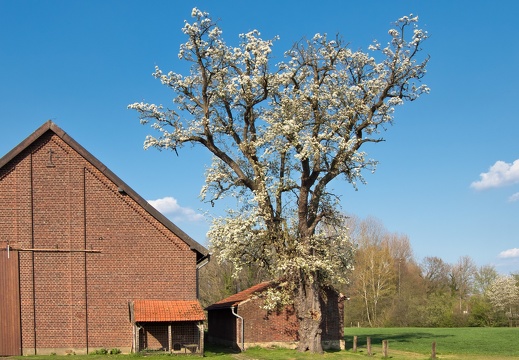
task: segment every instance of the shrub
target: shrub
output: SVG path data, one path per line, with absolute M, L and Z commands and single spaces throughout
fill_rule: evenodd
M 102 349 L 98 349 L 91 353 L 93 355 L 107 355 L 109 353 L 107 349 L 105 348 L 100 348 Z

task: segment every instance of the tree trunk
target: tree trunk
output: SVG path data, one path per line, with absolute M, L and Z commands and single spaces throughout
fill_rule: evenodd
M 302 352 L 308 351 L 314 353 L 323 353 L 321 338 L 322 328 L 321 330 L 322 311 L 320 301 L 320 289 L 318 281 L 314 273 L 313 278 L 303 277 L 300 281 L 300 285 L 297 290 L 295 303 L 299 324 L 299 341 L 298 350 Z

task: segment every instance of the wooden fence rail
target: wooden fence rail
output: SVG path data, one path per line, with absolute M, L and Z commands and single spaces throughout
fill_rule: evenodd
M 382 351 L 384 359 L 389 357 L 389 344 L 388 340 L 383 340 L 382 343 Z M 372 350 L 372 346 L 371 337 L 367 337 L 366 340 L 366 349 L 368 357 L 373 355 Z M 357 352 L 358 348 L 358 336 L 354 335 L 353 338 L 352 350 L 353 352 Z M 436 359 L 436 342 L 433 342 L 432 345 L 431 354 L 431 358 L 432 360 Z

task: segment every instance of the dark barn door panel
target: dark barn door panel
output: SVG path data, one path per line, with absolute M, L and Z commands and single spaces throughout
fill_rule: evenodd
M 21 336 L 20 313 L 19 273 L 19 261 L 18 252 L 11 249 L 3 248 L 0 251 L 0 356 L 5 356 L 22 355 L 21 350 Z

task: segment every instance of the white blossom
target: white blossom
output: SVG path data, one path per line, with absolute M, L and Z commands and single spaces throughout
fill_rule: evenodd
M 402 17 L 389 32 L 389 44 L 383 48 L 378 41 L 369 46 L 370 53 L 350 50 L 338 36 L 330 40 L 326 34 L 317 34 L 309 40 L 302 41 L 286 52 L 284 60 L 272 63 L 275 39 L 264 40 L 256 29 L 239 35 L 238 46 L 228 46 L 222 38 L 222 32 L 206 13 L 195 8 L 192 12 L 192 22 L 186 21 L 182 30 L 188 40 L 180 46 L 178 57 L 192 66 L 186 75 L 156 67 L 153 76 L 174 92 L 173 109 L 141 101 L 127 106 L 139 113 L 141 123 L 151 125 L 157 135 L 146 137 L 145 147 L 176 150 L 186 144 L 200 145 L 212 153 L 214 162 L 206 169 L 206 183 L 201 192 L 202 200 L 212 202 L 227 197 L 236 200 L 237 208 L 228 210 L 225 216 L 214 219 L 208 235 L 221 258 L 232 262 L 237 273 L 245 264 L 256 263 L 270 270 L 273 277 L 290 279 L 289 283 L 318 278 L 322 285 L 347 282 L 352 266 L 353 248 L 341 217 L 339 202 L 329 185 L 335 178 L 342 177 L 355 187 L 364 182 L 363 171 L 374 171 L 377 163 L 364 152 L 364 144 L 382 142 L 381 134 L 392 124 L 395 108 L 428 92 L 428 86 L 421 84 L 428 58 L 419 58 L 421 45 L 427 38 L 427 33 L 415 27 L 417 18 L 412 16 Z M 281 295 L 272 290 L 271 298 L 282 301 Z
M 517 309 L 519 306 L 519 287 L 516 280 L 513 276 L 500 276 L 492 282 L 489 287 L 486 294 L 489 299 L 491 303 L 496 309 L 504 311 L 511 312 L 514 307 Z

